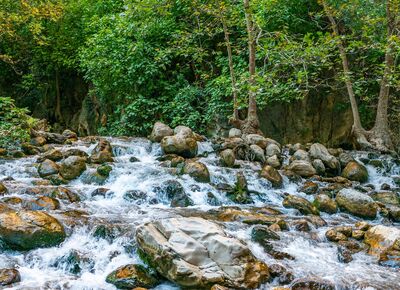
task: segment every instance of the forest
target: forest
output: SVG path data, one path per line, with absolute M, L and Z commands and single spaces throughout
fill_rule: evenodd
M 373 290 L 400 289 L 400 0 L 0 0 L 0 289 L 110 290 L 121 289 L 146 290 L 248 290 Z

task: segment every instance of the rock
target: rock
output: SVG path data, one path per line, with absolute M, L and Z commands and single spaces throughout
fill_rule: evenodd
M 310 181 L 308 181 L 303 184 L 303 186 L 299 189 L 302 193 L 303 192 L 307 194 L 310 195 L 317 193 L 319 187 L 317 183 Z
M 319 215 L 319 213 L 318 209 L 314 206 L 307 200 L 301 197 L 300 197 L 293 195 L 287 195 L 284 199 L 282 205 L 286 208 L 293 208 L 299 210 L 302 214 L 306 215 L 311 214 Z
M 14 283 L 20 282 L 21 280 L 20 274 L 18 270 L 14 269 L 0 269 L 0 286 L 5 286 L 10 285 Z
M 8 190 L 4 184 L 0 182 L 0 195 L 3 195 L 7 193 L 8 191 Z
M 194 138 L 194 135 L 193 130 L 186 126 L 178 126 L 174 128 L 174 134 L 186 138 Z
M 107 197 L 107 196 L 112 194 L 112 193 L 108 188 L 104 188 L 100 187 L 101 188 L 96 188 L 95 190 L 91 192 L 91 197 L 101 196 L 103 197 Z
M 239 129 L 235 128 L 231 128 L 229 131 L 229 138 L 239 137 L 240 138 L 242 134 L 242 131 Z
M 165 219 L 143 225 L 136 230 L 136 238 L 140 251 L 145 255 L 146 259 L 162 276 L 184 288 L 192 288 L 196 289 L 209 288 L 215 284 L 228 287 L 251 289 L 256 288 L 269 279 L 268 267 L 262 262 L 256 259 L 247 246 L 242 242 L 227 235 L 218 224 L 200 218 L 193 217 L 189 218 L 175 218 Z
M 390 205 L 386 205 L 386 208 L 389 212 L 389 218 L 394 221 L 396 222 L 400 222 L 400 206 Z
M 332 214 L 336 213 L 338 209 L 336 202 L 327 195 L 325 194 L 318 194 L 315 199 L 313 203 L 314 206 L 320 211 Z
M 30 143 L 35 146 L 42 146 L 46 144 L 47 143 L 46 139 L 42 136 L 36 136 L 38 137 L 31 138 Z
M 312 162 L 312 166 L 315 168 L 318 175 L 324 175 L 326 171 L 326 169 L 324 163 L 323 164 L 322 160 L 318 159 L 314 159 Z
M 395 192 L 389 191 L 385 191 L 383 192 L 375 192 L 370 195 L 371 196 L 373 200 L 384 203 L 385 204 L 396 205 L 400 205 L 400 200 L 399 195 Z
M 352 238 L 356 239 L 357 240 L 362 240 L 364 237 L 365 232 L 361 230 L 355 229 L 352 232 Z
M 316 174 L 316 171 L 310 162 L 302 160 L 295 160 L 289 165 L 288 169 L 296 174 L 297 174 L 303 177 L 310 177 Z
M 342 168 L 345 168 L 349 162 L 355 161 L 353 157 L 350 154 L 346 153 L 341 153 L 339 156 L 339 161 Z
M 230 199 L 237 203 L 247 204 L 248 203 L 252 203 L 252 199 L 249 194 L 247 185 L 247 181 L 245 176 L 241 171 L 236 173 L 236 181 L 235 186 L 233 190 L 228 196 Z
M 113 155 L 112 148 L 110 142 L 105 139 L 100 139 L 97 145 L 93 150 L 90 157 L 90 161 L 91 163 L 100 164 L 108 162 L 113 162 Z
M 39 148 L 28 143 L 22 143 L 21 146 L 21 148 L 24 154 L 29 155 L 35 155 L 40 153 L 40 149 Z
M 339 262 L 344 263 L 348 263 L 352 261 L 353 259 L 351 251 L 345 248 L 346 247 L 339 246 L 338 249 L 338 258 Z
M 295 152 L 290 159 L 291 162 L 295 160 L 300 160 L 307 161 L 309 162 L 310 160 L 309 155 L 305 150 L 299 149 L 296 151 Z
M 63 187 L 59 186 L 58 188 L 51 193 L 51 197 L 63 200 L 66 200 L 72 203 L 74 202 L 78 202 L 81 200 L 78 194 L 65 187 Z
M 273 156 L 267 158 L 266 163 L 267 164 L 277 169 L 281 167 L 281 164 L 279 159 L 277 155 L 273 155 Z
M 257 225 L 253 227 L 251 234 L 251 238 L 254 242 L 258 243 L 265 248 L 269 247 L 273 248 L 272 247 L 269 243 L 270 240 L 280 240 L 280 236 L 276 233 L 268 228 L 267 226 L 261 225 Z
M 170 136 L 164 137 L 161 141 L 161 147 L 165 154 L 176 154 L 181 156 L 185 158 L 192 158 L 196 156 L 197 155 L 198 147 L 197 142 L 194 138 L 186 137 L 185 137 L 181 135 L 173 135 L 175 136 Z
M 393 182 L 398 186 L 400 186 L 400 176 L 392 176 Z
M 299 219 L 301 220 L 297 220 L 293 221 L 292 225 L 296 231 L 309 232 L 311 230 L 310 225 L 308 221 L 304 219 Z
M 59 166 L 53 161 L 48 159 L 46 159 L 39 165 L 38 170 L 39 176 L 43 178 L 49 176 L 49 175 L 58 174 L 59 170 Z
M 64 158 L 68 158 L 70 156 L 75 156 L 84 157 L 86 159 L 90 156 L 85 152 L 79 149 L 71 148 L 73 149 L 68 149 L 67 151 L 63 152 L 63 156 Z
M 267 145 L 268 142 L 266 138 L 260 135 L 256 134 L 249 134 L 245 136 L 244 139 L 249 145 L 257 145 L 263 149 L 266 149 Z
M 42 162 L 47 159 L 53 161 L 58 161 L 62 159 L 63 158 L 63 154 L 59 150 L 55 149 L 51 149 L 40 156 L 37 161 L 40 162 Z
M 197 182 L 210 182 L 210 174 L 207 167 L 203 163 L 196 161 L 190 161 L 186 162 L 183 169 L 183 173 L 189 175 L 194 178 Z
M 149 139 L 153 142 L 159 142 L 165 137 L 174 135 L 174 131 L 167 125 L 160 122 L 156 122 L 153 127 L 151 134 L 150 133 Z
M 271 182 L 272 186 L 275 188 L 281 188 L 283 183 L 283 179 L 279 172 L 276 169 L 269 165 L 265 165 L 262 169 L 260 173 L 260 175 L 261 177 L 266 179 Z
M 264 151 L 262 148 L 257 145 L 253 145 L 255 144 L 251 145 L 250 144 L 250 149 L 254 157 L 254 161 L 260 161 L 258 162 L 264 163 L 265 162 Z
M 78 138 L 77 134 L 74 132 L 68 129 L 67 129 L 62 132 L 62 136 L 64 136 L 67 140 L 76 141 Z
M 339 191 L 336 197 L 336 202 L 341 210 L 343 210 L 360 217 L 374 219 L 377 213 L 377 208 L 372 198 L 365 194 L 353 189 L 343 189 Z
M 54 264 L 55 267 L 60 268 L 64 270 L 66 270 L 75 275 L 81 273 L 83 269 L 93 272 L 94 265 L 95 263 L 91 258 L 84 254 L 76 250 L 73 249 L 69 251 L 69 252 L 62 256 L 57 258 L 56 262 Z
M 319 159 L 323 161 L 324 165 L 332 169 L 336 170 L 340 169 L 340 164 L 338 160 L 332 155 L 329 152 L 325 146 L 319 143 L 315 143 L 310 147 L 309 154 L 312 159 Z
M 382 190 L 390 190 L 391 188 L 391 186 L 389 184 L 385 183 L 383 183 L 380 188 Z
M 147 195 L 146 192 L 139 190 L 128 190 L 128 191 L 124 193 L 123 198 L 128 201 L 142 201 L 146 200 Z
M 376 226 L 372 227 L 365 233 L 365 237 L 364 242 L 370 246 L 368 253 L 377 257 L 380 263 L 387 266 L 400 267 L 400 229 L 393 227 L 389 227 L 381 225 Z
M 86 167 L 85 158 L 77 156 L 71 156 L 67 158 L 61 163 L 60 170 L 60 172 L 61 176 L 65 179 L 70 180 L 74 179 L 80 176 L 86 169 Z
M 167 197 L 167 198 L 171 200 L 171 206 L 174 207 L 185 207 L 190 206 L 194 204 L 192 200 L 187 194 L 182 186 L 178 181 L 174 180 L 168 180 L 162 184 L 160 189 Z
M 223 144 L 221 145 L 222 149 L 233 149 L 237 147 L 238 146 L 245 144 L 244 140 L 241 138 L 237 137 L 233 137 L 231 138 L 227 138 L 225 139 Z
M 63 227 L 58 220 L 46 213 L 39 211 L 14 211 L 2 213 L 0 215 L 0 238 L 11 247 L 16 249 L 29 250 L 41 247 L 49 247 L 56 246 L 65 240 L 66 235 Z
M 44 134 L 46 139 L 48 143 L 59 144 L 63 144 L 67 138 L 66 138 L 62 135 L 57 133 L 53 133 L 45 132 Z
M 27 204 L 27 208 L 31 210 L 55 210 L 60 208 L 60 204 L 58 200 L 54 198 L 46 196 L 41 196 L 35 200 L 30 202 Z
M 335 286 L 332 282 L 325 280 L 323 280 L 319 278 L 310 277 L 308 278 L 300 278 L 293 281 L 291 285 L 291 290 L 335 290 Z
M 103 165 L 98 166 L 96 170 L 98 174 L 103 175 L 101 176 L 109 177 L 111 170 L 112 172 L 112 167 L 109 165 L 107 165 L 103 164 Z
M 273 264 L 269 266 L 269 270 L 272 278 L 278 278 L 278 282 L 281 284 L 287 284 L 293 281 L 294 278 L 292 273 L 291 273 L 284 267 L 278 264 Z
M 127 264 L 129 265 L 122 266 L 118 268 L 109 274 L 106 278 L 106 282 L 112 284 L 119 289 L 131 289 L 137 287 L 142 287 L 151 288 L 155 287 L 158 283 L 158 281 L 154 274 L 153 274 L 147 269 L 144 266 L 136 264 Z
M 279 146 L 273 143 L 270 143 L 266 148 L 266 156 L 270 157 L 275 155 L 280 156 L 281 152 L 281 150 Z
M 355 161 L 350 161 L 346 166 L 342 172 L 342 176 L 352 181 L 367 182 L 368 180 L 368 172 L 365 166 Z
M 220 156 L 222 165 L 228 167 L 233 167 L 235 163 L 235 155 L 232 149 L 226 149 L 222 151 L 221 150 Z

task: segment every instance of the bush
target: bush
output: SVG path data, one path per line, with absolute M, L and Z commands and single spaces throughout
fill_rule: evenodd
M 24 108 L 19 108 L 14 105 L 14 100 L 8 97 L 0 97 L 0 148 L 15 149 L 19 148 L 22 143 L 29 141 L 30 136 L 29 133 L 29 129 L 35 124 L 36 120 L 28 115 L 29 111 Z

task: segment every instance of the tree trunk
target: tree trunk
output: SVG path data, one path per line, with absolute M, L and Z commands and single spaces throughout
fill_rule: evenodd
M 237 88 L 236 83 L 236 79 L 233 62 L 232 50 L 231 46 L 229 33 L 226 21 L 223 15 L 221 15 L 221 22 L 223 27 L 224 33 L 225 42 L 227 50 L 229 66 L 233 96 L 233 122 L 238 122 L 239 120 L 238 105 Z
M 395 65 L 395 58 L 394 54 L 395 48 L 395 42 L 393 38 L 396 34 L 396 33 L 400 35 L 399 30 L 400 30 L 399 23 L 400 22 L 399 17 L 395 10 L 399 9 L 395 3 L 399 4 L 400 1 L 392 0 L 388 0 L 386 6 L 387 28 L 387 46 L 385 56 L 385 66 L 381 82 L 376 117 L 374 126 L 371 131 L 371 137 L 376 145 L 378 147 L 382 150 L 389 150 L 393 148 L 390 132 L 388 118 L 388 110 L 390 87 L 390 76 L 394 73 Z
M 60 123 L 64 120 L 63 119 L 61 112 L 61 98 L 60 91 L 59 76 L 59 72 L 57 67 L 56 69 L 55 76 L 56 102 L 55 114 L 56 118 L 56 122 Z
M 245 122 L 243 123 L 242 128 L 243 133 L 248 134 L 255 133 L 260 134 L 261 132 L 259 129 L 259 120 L 257 114 L 257 109 L 255 85 L 256 63 L 256 48 L 255 25 L 252 14 L 249 0 L 243 0 L 244 5 L 244 9 L 246 21 L 246 25 L 248 37 L 249 66 L 249 101 L 247 118 Z
M 345 83 L 349 98 L 351 106 L 353 119 L 352 133 L 356 140 L 356 143 L 363 148 L 371 148 L 371 145 L 368 141 L 366 137 L 366 130 L 362 126 L 359 113 L 358 105 L 355 96 L 351 79 L 351 72 L 349 67 L 349 63 L 343 42 L 340 38 L 340 35 L 337 23 L 333 16 L 333 14 L 331 10 L 328 6 L 325 0 L 321 0 L 325 12 L 331 24 L 331 26 L 334 36 L 338 37 L 337 45 L 342 63 L 343 70 L 345 77 Z

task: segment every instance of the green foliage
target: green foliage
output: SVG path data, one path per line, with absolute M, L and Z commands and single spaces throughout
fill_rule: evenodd
M 16 107 L 13 99 L 5 97 L 0 97 L 0 148 L 6 148 L 13 149 L 18 148 L 24 142 L 28 141 L 30 137 L 29 133 L 29 129 L 35 124 L 36 120 L 28 115 L 26 114 L 29 112 L 27 109 L 21 108 Z

